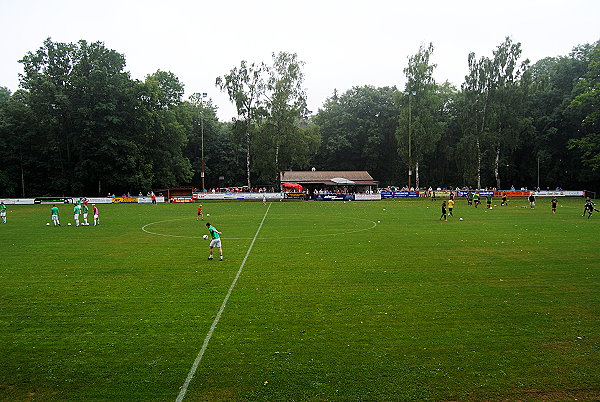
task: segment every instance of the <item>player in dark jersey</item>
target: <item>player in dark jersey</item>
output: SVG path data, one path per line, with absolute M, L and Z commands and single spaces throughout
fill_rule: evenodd
M 552 201 L 551 199 L 552 213 L 555 214 L 556 214 L 556 210 L 558 201 L 556 197 L 553 197 Z
M 593 211 L 600 212 L 595 207 L 595 203 L 592 202 L 590 197 L 587 197 L 586 204 L 585 202 L 584 208 L 584 212 L 582 216 L 585 216 L 586 212 L 588 215 L 588 220 L 592 215 Z
M 447 221 L 446 201 L 444 200 L 441 206 L 441 212 L 440 220 L 444 219 L 444 221 Z

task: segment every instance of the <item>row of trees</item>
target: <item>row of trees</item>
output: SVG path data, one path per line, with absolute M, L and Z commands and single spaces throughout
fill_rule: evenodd
M 57 43 L 48 38 L 40 48 L 23 56 L 20 89 L 14 93 L 0 87 L 0 196 L 10 196 L 99 194 L 146 191 L 177 185 L 201 185 L 201 170 L 206 170 L 206 188 L 239 185 L 276 185 L 279 171 L 290 169 L 367 170 L 383 184 L 420 186 L 441 185 L 506 188 L 538 185 L 598 189 L 600 164 L 599 96 L 600 90 L 600 44 L 577 46 L 569 56 L 544 59 L 532 65 L 522 57 L 520 44 L 506 38 L 489 57 L 468 56 L 468 73 L 460 88 L 433 80 L 434 65 L 430 61 L 434 45 L 423 46 L 407 61 L 405 88 L 357 86 L 339 95 L 336 90 L 315 115 L 307 110 L 302 63 L 295 54 L 283 52 L 274 55 L 270 64 L 244 62 L 216 80 L 216 86 L 229 95 L 239 114 L 230 122 L 218 122 L 215 106 L 200 93 L 183 100 L 184 86 L 173 73 L 158 70 L 141 81 L 132 79 L 125 69 L 125 57 L 99 42 Z
M 423 46 L 409 60 L 404 72 L 407 82 L 403 90 L 392 87 L 375 88 L 367 86 L 354 88 L 341 95 L 334 93 L 314 117 L 314 121 L 320 128 L 322 142 L 313 164 L 318 168 L 367 169 L 384 184 L 397 183 L 404 185 L 411 181 L 413 186 L 460 186 L 508 188 L 514 187 L 562 187 L 597 190 L 600 186 L 600 43 L 576 47 L 569 56 L 545 58 L 532 65 L 522 57 L 521 45 L 507 38 L 493 52 L 491 57 L 478 57 L 472 53 L 468 55 L 468 73 L 459 90 L 447 82 L 438 83 L 432 78 L 436 66 L 430 62 L 434 45 Z

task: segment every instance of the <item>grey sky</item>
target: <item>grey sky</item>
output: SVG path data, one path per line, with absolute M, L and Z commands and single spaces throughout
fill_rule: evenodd
M 470 51 L 487 56 L 508 36 L 522 44 L 523 56 L 534 62 L 546 56 L 566 55 L 576 45 L 600 40 L 600 0 L 542 1 L 515 0 L 495 1 L 396 1 L 310 0 L 293 2 L 282 0 L 226 1 L 136 1 L 0 0 L 0 85 L 15 91 L 18 87 L 18 75 L 22 70 L 19 60 L 26 52 L 36 50 L 47 36 L 58 42 L 101 41 L 108 47 L 125 55 L 132 78 L 141 79 L 159 69 L 174 72 L 185 85 L 186 97 L 195 92 L 207 92 L 219 109 L 218 116 L 227 121 L 236 114 L 226 95 L 215 88 L 215 78 L 228 72 L 242 60 L 250 62 L 271 62 L 271 52 L 287 51 L 297 53 L 299 59 L 306 63 L 304 69 L 309 108 L 315 113 L 336 88 L 341 93 L 356 85 L 393 86 L 403 87 L 405 81 L 403 71 L 409 56 L 417 52 L 420 45 L 434 42 L 435 79 L 460 85 L 467 71 L 467 56 Z

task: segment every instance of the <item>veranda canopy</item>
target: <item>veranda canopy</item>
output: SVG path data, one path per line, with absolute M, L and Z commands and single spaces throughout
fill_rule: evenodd
M 353 185 L 357 184 L 355 182 L 344 178 L 337 177 L 335 178 L 331 178 L 331 181 L 339 185 Z
M 294 188 L 302 192 L 303 186 L 297 183 L 282 183 L 282 186 L 288 188 Z

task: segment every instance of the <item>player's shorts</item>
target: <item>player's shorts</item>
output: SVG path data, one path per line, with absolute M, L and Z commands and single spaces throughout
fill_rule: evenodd
M 203 213 L 202 212 L 198 212 L 198 216 L 203 216 Z
M 52 221 L 58 222 L 59 218 L 59 216 L 57 215 L 52 215 Z
M 6 211 L 2 211 L 1 213 L 0 211 L 0 217 L 5 217 L 6 215 Z
M 210 247 L 221 247 L 221 239 L 219 238 L 220 239 L 215 239 L 211 240 L 210 245 Z
M 88 215 L 87 213 L 84 213 L 83 216 L 84 219 L 87 219 Z
M 98 215 L 96 215 L 98 214 L 94 215 L 94 219 L 98 220 L 96 219 L 98 219 Z
M 74 220 L 78 221 L 79 219 L 79 214 L 74 214 Z

